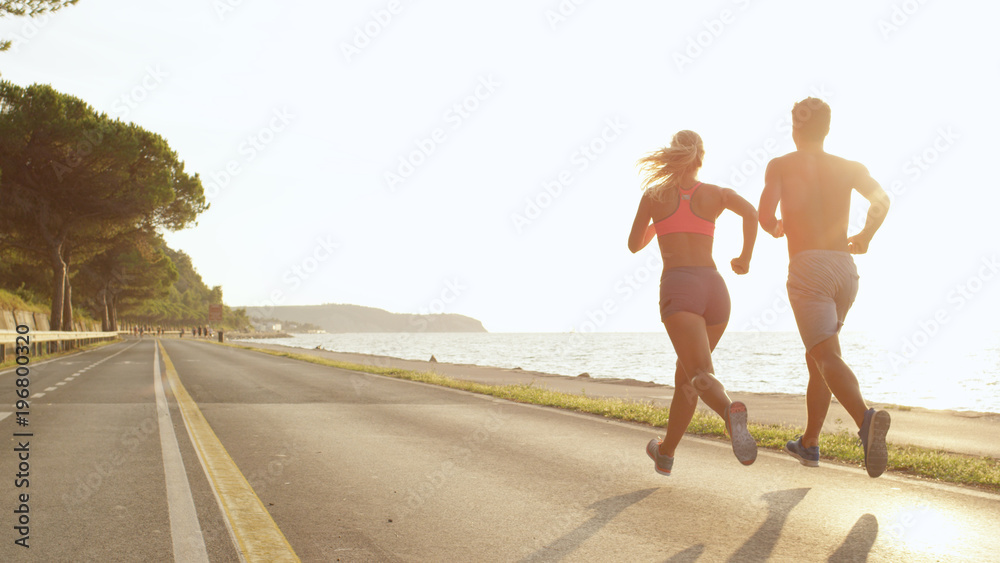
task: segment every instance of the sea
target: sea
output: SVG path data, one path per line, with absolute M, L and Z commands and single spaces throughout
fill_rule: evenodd
M 575 377 L 585 372 L 594 378 L 628 378 L 672 385 L 676 356 L 666 333 L 573 333 L 371 333 L 299 334 L 269 342 L 294 347 L 376 355 L 415 360 L 429 360 L 432 355 L 441 362 L 521 369 Z M 973 347 L 946 346 L 943 350 L 923 349 L 915 344 L 884 342 L 865 333 L 847 331 L 841 334 L 842 354 L 857 376 L 867 401 L 936 409 L 1000 413 L 1000 332 Z M 802 341 L 795 332 L 729 332 L 724 335 L 712 356 L 717 378 L 731 391 L 804 395 L 808 378 Z

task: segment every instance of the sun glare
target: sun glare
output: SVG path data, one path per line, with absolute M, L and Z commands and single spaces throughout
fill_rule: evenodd
M 900 511 L 893 520 L 892 524 L 887 528 L 890 537 L 902 542 L 907 548 L 917 552 L 943 555 L 953 551 L 956 544 L 960 539 L 961 531 L 952 518 L 942 512 L 927 505 L 921 505 L 916 507 Z

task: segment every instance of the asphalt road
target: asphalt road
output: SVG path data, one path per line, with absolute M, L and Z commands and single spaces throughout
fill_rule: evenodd
M 307 561 L 863 561 L 988 561 L 1000 554 L 1000 496 L 894 476 L 871 479 L 861 469 L 830 464 L 806 469 L 787 456 L 762 451 L 753 467 L 742 467 L 724 442 L 687 437 L 680 446 L 672 477 L 657 476 L 643 449 L 654 430 L 557 410 L 516 404 L 462 392 L 308 364 L 203 342 L 164 339 L 162 351 L 147 337 L 31 366 L 29 426 L 19 426 L 14 411 L 15 375 L 1 373 L 0 432 L 8 436 L 8 448 L 0 455 L 1 561 L 230 561 L 297 557 Z M 16 544 L 21 505 L 27 504 L 29 549 Z M 29 450 L 27 486 L 17 484 L 24 447 Z

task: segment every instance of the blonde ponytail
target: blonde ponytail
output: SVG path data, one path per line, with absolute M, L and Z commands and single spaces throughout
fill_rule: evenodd
M 679 178 L 685 171 L 700 168 L 704 155 L 703 143 L 701 137 L 695 132 L 688 130 L 683 130 L 673 136 L 670 146 L 651 153 L 640 159 L 637 164 L 640 168 L 640 173 L 643 177 L 643 189 L 649 191 L 653 198 L 662 201 L 665 195 L 669 190 L 677 185 Z

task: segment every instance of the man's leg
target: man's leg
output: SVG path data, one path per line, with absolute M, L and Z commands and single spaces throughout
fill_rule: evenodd
M 835 396 L 859 427 L 863 425 L 865 413 L 868 408 L 862 396 L 859 384 L 855 375 L 843 359 L 841 353 L 838 336 L 834 335 L 814 346 L 808 353 L 815 363 L 830 392 Z M 812 376 L 809 383 L 812 388 Z M 810 423 L 812 420 L 812 413 L 810 413 Z
M 809 377 L 806 396 L 807 406 L 807 427 L 801 439 L 802 445 L 808 448 L 818 446 L 818 440 L 830 406 L 832 394 L 816 362 L 807 353 L 806 358 Z

